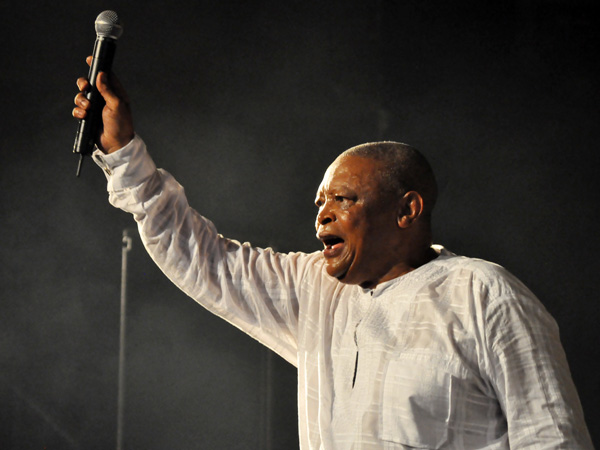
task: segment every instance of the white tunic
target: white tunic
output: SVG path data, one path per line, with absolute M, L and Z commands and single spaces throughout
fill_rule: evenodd
M 298 367 L 299 440 L 302 449 L 403 449 L 407 448 L 448 449 L 588 449 L 592 447 L 555 323 L 535 296 L 517 279 L 497 264 L 455 255 L 436 245 L 439 257 L 412 272 L 368 290 L 340 283 L 326 274 L 321 254 L 281 253 L 251 247 L 218 235 L 212 223 L 190 208 L 182 187 L 165 171 L 157 170 L 138 136 L 128 146 L 108 156 L 96 151 L 93 158 L 106 172 L 111 203 L 135 215 L 143 242 L 152 258 L 175 284 L 206 308 L 248 333 Z

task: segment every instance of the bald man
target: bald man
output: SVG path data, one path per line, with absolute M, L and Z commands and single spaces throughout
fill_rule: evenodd
M 301 449 L 543 449 L 592 449 L 592 445 L 555 323 L 535 296 L 517 279 L 501 267 L 485 261 L 458 256 L 432 243 L 431 218 L 437 191 L 433 172 L 424 157 L 411 147 L 393 142 L 365 144 L 343 152 L 328 168 L 316 196 L 316 231 L 325 248 L 320 252 L 283 254 L 242 244 L 219 235 L 212 223 L 190 208 L 182 188 L 168 172 L 156 168 L 139 136 L 135 134 L 123 88 L 112 88 L 102 73 L 97 82 L 106 103 L 103 113 L 104 127 L 94 159 L 107 176 L 110 203 L 134 215 L 146 250 L 172 281 L 201 305 L 245 331 L 297 367 L 300 445 Z M 73 116 L 83 119 L 90 105 L 81 93 L 76 96 Z M 90 88 L 86 79 L 77 80 L 81 92 Z

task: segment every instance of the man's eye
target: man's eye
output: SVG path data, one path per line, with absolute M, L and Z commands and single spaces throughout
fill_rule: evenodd
M 339 195 L 334 197 L 336 203 L 339 203 L 349 205 L 353 203 L 356 199 L 353 197 Z

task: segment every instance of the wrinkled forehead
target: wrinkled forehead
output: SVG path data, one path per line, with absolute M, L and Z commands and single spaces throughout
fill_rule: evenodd
M 342 154 L 336 158 L 326 171 L 317 192 L 317 197 L 335 188 L 344 186 L 356 188 L 363 187 L 367 184 L 371 185 L 378 184 L 380 166 L 379 162 L 372 159 L 359 156 Z

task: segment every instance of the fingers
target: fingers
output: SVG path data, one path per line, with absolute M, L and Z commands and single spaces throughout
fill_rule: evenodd
M 115 109 L 118 107 L 119 102 L 124 101 L 125 103 L 129 103 L 126 92 L 116 77 L 111 74 L 110 83 L 107 74 L 101 71 L 97 76 L 96 87 L 110 108 Z M 75 97 L 74 103 L 84 110 L 88 110 L 91 104 L 84 94 L 91 88 L 91 85 L 87 79 L 81 76 L 77 81 L 77 85 L 80 91 Z
M 86 117 L 86 112 L 89 108 L 90 104 L 89 100 L 85 96 L 85 92 L 89 91 L 90 85 L 88 80 L 83 77 L 79 77 L 76 82 L 78 88 L 80 92 L 74 97 L 74 102 L 77 107 L 73 109 L 72 113 L 73 117 L 78 119 L 82 119 Z
M 90 86 L 90 84 L 87 78 L 81 77 L 77 79 L 76 83 L 79 90 L 83 92 L 89 90 Z
M 74 103 L 79 107 L 85 110 L 89 109 L 90 105 L 89 101 L 86 97 L 82 91 L 75 96 Z
M 74 102 L 77 107 L 73 109 L 72 113 L 73 117 L 78 119 L 82 119 L 86 117 L 87 111 L 90 107 L 90 103 L 84 94 L 90 89 L 90 84 L 88 80 L 83 77 L 79 77 L 76 82 L 78 88 L 80 92 L 74 97 Z
M 110 84 L 107 76 L 104 72 L 100 72 L 97 77 L 96 86 L 109 107 L 114 110 L 118 108 L 121 101 L 128 103 L 127 95 L 121 84 L 112 73 L 111 75 Z M 88 79 L 84 77 L 79 77 L 76 82 L 78 88 L 80 92 L 74 97 L 74 102 L 77 107 L 73 109 L 72 115 L 76 118 L 81 119 L 86 117 L 87 113 L 91 106 L 90 102 L 85 94 L 91 89 L 91 84 Z M 88 63 L 91 62 L 91 57 L 87 57 Z
M 72 112 L 73 117 L 77 119 L 84 119 L 86 116 L 87 112 L 84 110 L 80 108 L 74 108 Z
M 72 114 L 76 119 L 82 119 L 86 117 L 87 111 L 90 107 L 90 102 L 81 91 L 75 97 L 74 102 L 77 107 L 73 109 Z
M 97 77 L 96 82 L 96 86 L 98 90 L 104 98 L 107 103 L 110 101 L 115 102 L 120 99 L 126 103 L 130 103 L 126 92 L 122 85 L 116 76 L 112 72 L 109 77 L 106 73 L 100 72 Z M 81 93 L 82 92 L 86 92 L 91 88 L 91 84 L 87 78 L 81 77 L 77 80 L 77 85 Z M 87 64 L 91 66 L 93 56 L 88 56 L 86 59 Z M 76 97 L 75 103 L 81 106 L 78 102 Z
M 103 99 L 105 104 L 102 110 L 102 130 L 97 143 L 99 148 L 106 153 L 111 153 L 126 145 L 135 136 L 129 100 L 125 90 L 117 78 L 111 73 L 100 72 L 97 76 L 95 85 Z M 82 77 L 77 80 L 77 85 L 80 92 L 74 98 L 75 107 L 71 113 L 76 119 L 85 119 L 93 106 L 91 102 L 96 102 L 88 98 L 92 83 L 86 78 Z M 91 66 L 92 56 L 87 56 L 86 61 Z

